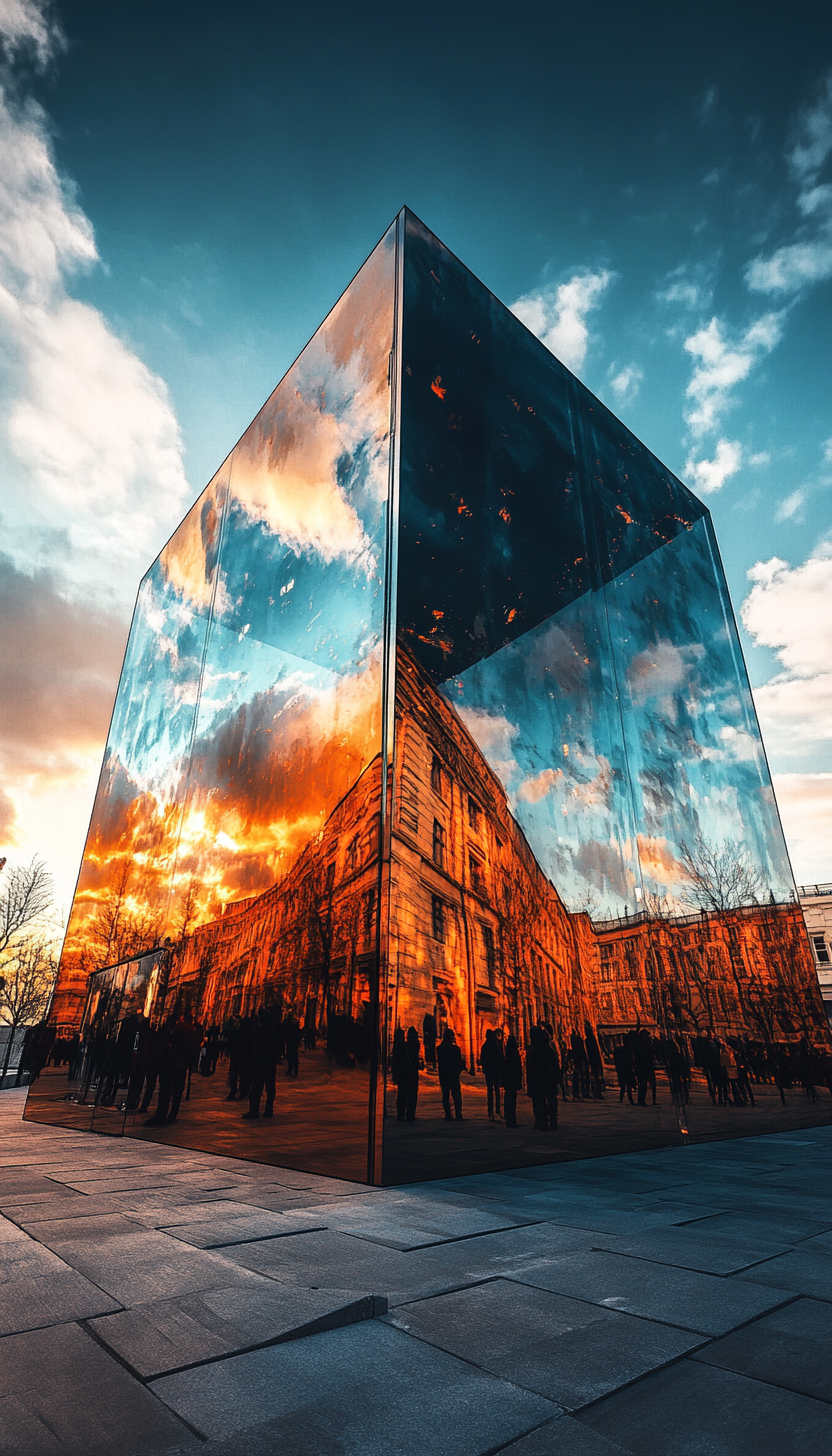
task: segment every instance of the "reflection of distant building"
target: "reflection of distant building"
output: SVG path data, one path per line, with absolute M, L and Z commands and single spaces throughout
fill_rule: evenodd
M 799 886 L 798 893 L 814 958 L 815 966 L 828 1019 L 832 1024 L 832 883 Z
M 394 783 L 398 786 L 392 820 L 388 1028 L 421 1026 L 426 1013 L 453 1029 L 471 1068 L 488 1027 L 509 1027 L 525 1042 L 534 1023 L 547 1020 L 563 1043 L 591 1028 L 604 1044 L 641 1025 L 660 1035 L 744 1035 L 761 1042 L 817 1036 L 823 1024 L 799 910 L 795 905 L 765 905 L 664 919 L 642 915 L 593 924 L 586 914 L 567 911 L 510 811 L 504 790 L 457 714 L 407 651 L 398 650 Z M 263 895 L 228 906 L 220 918 L 198 927 L 173 954 L 167 1005 L 187 1004 L 204 1024 L 277 1001 L 322 1034 L 334 1015 L 365 1023 L 370 1005 L 377 914 L 380 784 L 377 759 L 348 793 L 284 879 Z

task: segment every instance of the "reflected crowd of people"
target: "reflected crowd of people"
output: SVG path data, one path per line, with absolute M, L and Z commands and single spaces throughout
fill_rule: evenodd
M 641 1026 L 600 1040 L 588 1022 L 583 1031 L 559 1035 L 545 1019 L 531 1027 L 524 1046 L 507 1027 L 486 1029 L 473 1074 L 453 1029 L 428 1012 L 420 1027 L 396 1028 L 386 1071 L 395 1092 L 395 1116 L 400 1123 L 416 1122 L 422 1073 L 438 1081 L 444 1121 L 465 1121 L 464 1100 L 470 1088 L 484 1085 L 487 1119 L 511 1129 L 529 1125 L 528 1116 L 518 1119 L 518 1099 L 524 1092 L 531 1104 L 532 1128 L 540 1133 L 557 1131 L 563 1104 L 612 1101 L 624 1107 L 651 1108 L 670 1098 L 683 1124 L 694 1080 L 715 1108 L 756 1107 L 755 1088 L 774 1087 L 784 1107 L 789 1093 L 816 1103 L 821 1088 L 832 1094 L 832 1056 L 813 1047 L 808 1039 L 765 1045 L 737 1037 L 662 1037 Z M 302 1023 L 291 1009 L 276 1003 L 249 1014 L 228 1016 L 221 1024 L 201 1025 L 186 1006 L 156 1023 L 136 1013 L 112 1023 L 105 1014 L 94 1020 L 86 1035 L 59 1038 L 48 1025 L 28 1028 L 20 1065 L 31 1083 L 45 1067 L 67 1067 L 68 1098 L 76 1103 L 133 1114 L 151 1128 L 173 1125 L 191 1094 L 192 1079 L 223 1079 L 222 1101 L 244 1105 L 240 1118 L 247 1122 L 274 1118 L 279 1076 L 295 1081 L 301 1077 L 301 1053 L 325 1052 L 318 1062 L 326 1076 L 336 1069 L 368 1065 L 371 1048 L 370 1025 L 332 1010 L 321 1033 L 313 1010 Z M 482 1102 L 477 1097 L 473 1112 L 481 1117 Z
M 799 1091 L 809 1102 L 817 1102 L 819 1087 L 832 1094 L 832 1055 L 814 1049 L 806 1037 L 796 1044 L 772 1043 L 766 1047 L 739 1037 L 722 1039 L 710 1034 L 691 1038 L 657 1036 L 644 1027 L 632 1028 L 601 1045 L 591 1025 L 560 1040 L 549 1022 L 542 1020 L 531 1027 L 524 1055 L 515 1035 L 500 1028 L 486 1029 L 477 1064 L 485 1084 L 487 1117 L 512 1129 L 521 1126 L 517 1116 L 517 1096 L 523 1089 L 531 1102 L 534 1131 L 555 1131 L 558 1127 L 558 1103 L 601 1102 L 618 1092 L 618 1103 L 635 1107 L 653 1107 L 660 1103 L 659 1073 L 664 1073 L 665 1091 L 684 1122 L 684 1108 L 690 1105 L 692 1079 L 698 1077 L 714 1107 L 757 1107 L 753 1086 L 773 1086 L 786 1106 L 786 1092 Z M 390 1078 L 396 1089 L 396 1116 L 399 1123 L 416 1121 L 421 1071 L 438 1072 L 445 1121 L 464 1121 L 462 1075 L 467 1069 L 453 1029 L 446 1027 L 437 1043 L 435 1018 L 429 1013 L 424 1017 L 421 1043 L 416 1026 L 394 1031 L 390 1061 Z

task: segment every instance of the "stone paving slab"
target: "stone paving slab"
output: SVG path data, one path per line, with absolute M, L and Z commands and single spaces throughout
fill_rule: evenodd
M 750 1198 L 742 1212 L 707 1213 L 701 1209 L 696 1219 L 686 1223 L 692 1235 L 711 1234 L 721 1238 L 754 1243 L 760 1239 L 793 1244 L 828 1231 L 832 1225 L 832 1213 L 826 1222 L 806 1219 L 796 1214 L 775 1214 L 759 1213 L 752 1207 Z
M 204 1367 L 153 1381 L 150 1388 L 199 1432 L 223 1437 L 269 1421 L 273 1456 L 328 1456 L 335 1452 L 361 1452 L 363 1456 L 471 1456 L 496 1449 L 559 1412 L 552 1402 L 497 1378 L 374 1320 L 357 1326 L 231 1358 L 218 1366 Z
M 0 1289 L 0 1335 L 9 1335 L 100 1315 L 120 1308 L 119 1302 L 77 1271 L 60 1262 L 60 1267 L 51 1272 L 19 1277 L 4 1283 Z
M 569 1409 L 579 1408 L 702 1345 L 702 1336 L 537 1289 L 500 1279 L 397 1308 L 387 1322 L 478 1366 L 544 1396 Z
M 119 1456 L 147 1456 L 148 1452 L 178 1451 L 184 1453 L 198 1452 L 203 1446 L 157 1397 L 135 1380 L 88 1335 L 72 1323 L 12 1336 L 3 1340 L 0 1367 L 0 1403 L 3 1456 Z
M 701 1349 L 695 1357 L 708 1364 L 721 1367 L 801 1394 L 832 1403 L 832 1308 L 829 1304 L 807 1299 L 800 1299 Z
M 266 1279 L 252 1280 L 248 1283 L 211 1289 L 173 1299 L 137 1306 L 130 1310 L 89 1321 L 90 1331 L 143 1380 L 210 1361 L 241 1351 L 302 1337 L 385 1314 L 388 1302 L 380 1296 L 357 1297 L 350 1291 L 291 1289 Z
M 163 1226 L 170 1236 L 191 1246 L 204 1249 L 226 1247 L 320 1229 L 327 1226 L 321 1216 L 272 1214 L 264 1211 L 231 1217 L 219 1218 L 188 1223 Z
M 649 1377 L 583 1412 L 579 1418 L 593 1431 L 623 1446 L 633 1456 L 799 1456 L 827 1456 L 832 1447 L 832 1408 L 825 1403 L 690 1359 Z
M 760 1240 L 750 1244 L 695 1232 L 700 1224 L 679 1228 L 656 1229 L 646 1234 L 611 1237 L 597 1236 L 593 1245 L 596 1249 L 619 1253 L 691 1270 L 724 1276 L 747 1270 L 757 1265 L 765 1267 L 762 1262 L 787 1251 L 788 1245 Z
M 386 1294 L 390 1307 L 506 1273 L 522 1279 L 524 1271 L 565 1252 L 592 1247 L 592 1236 L 582 1231 L 560 1229 L 550 1225 L 536 1225 L 435 1245 L 408 1252 L 375 1245 L 334 1230 L 299 1235 L 291 1240 L 265 1241 L 223 1250 L 224 1259 L 282 1282 L 308 1288 L 320 1284 L 366 1291 L 369 1286 Z
M 542 1425 L 534 1431 L 503 1448 L 504 1456 L 625 1456 L 624 1448 L 606 1439 L 567 1414 Z
M 650 1319 L 665 1321 L 684 1329 L 707 1335 L 721 1335 L 788 1300 L 788 1292 L 745 1283 L 738 1277 L 727 1279 L 600 1251 L 564 1255 L 525 1269 L 518 1277 L 524 1282 Z
M 415 1196 L 391 1190 L 384 1198 L 360 1199 L 343 1199 L 324 1208 L 314 1206 L 306 1210 L 307 1216 L 321 1215 L 321 1221 L 329 1228 L 398 1250 L 416 1249 L 440 1242 L 517 1226 L 522 1221 L 502 1212 L 487 1212 L 450 1196 Z M 535 1221 L 532 1214 L 525 1222 Z
M 26 1239 L 28 1236 L 18 1225 L 0 1214 L 0 1252 L 4 1249 L 6 1245 Z
M 824 1250 L 815 1252 L 800 1248 L 792 1250 L 744 1272 L 736 1279 L 776 1289 L 788 1289 L 819 1299 L 832 1300 L 832 1260 Z

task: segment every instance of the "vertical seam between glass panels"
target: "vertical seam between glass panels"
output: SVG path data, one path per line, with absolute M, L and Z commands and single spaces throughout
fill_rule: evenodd
M 395 749 L 395 718 L 399 471 L 400 463 L 401 349 L 403 305 L 405 209 L 396 218 L 392 333 L 388 372 L 390 391 L 387 512 L 384 561 L 381 752 L 378 874 L 376 884 L 376 994 L 372 1008 L 371 1058 L 368 1108 L 367 1183 L 379 1183 L 382 1175 L 383 1148 L 378 1127 L 379 1078 L 384 1075 L 386 1056 L 390 882 L 391 866 L 387 846 L 391 847 L 393 785 L 390 781 Z M 385 913 L 385 893 L 388 901 Z

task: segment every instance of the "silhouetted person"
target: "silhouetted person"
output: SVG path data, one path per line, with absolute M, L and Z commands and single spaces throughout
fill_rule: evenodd
M 243 1054 L 244 1033 L 241 1020 L 235 1016 L 228 1019 L 225 1029 L 225 1043 L 229 1059 L 229 1070 L 228 1074 L 229 1092 L 225 1100 L 236 1100 L 239 1095 L 245 1095 L 240 1085 L 241 1077 L 241 1061 Z
M 462 1120 L 460 1076 L 465 1064 L 461 1050 L 456 1043 L 454 1031 L 447 1027 L 437 1051 L 437 1058 L 439 1077 L 445 1120 Z M 454 1115 L 451 1114 L 451 1099 L 454 1105 Z
M 531 1028 L 529 1048 L 526 1061 L 527 1089 L 532 1101 L 535 1131 L 556 1130 L 558 1124 L 557 1092 L 561 1077 L 559 1058 L 547 1031 L 540 1025 Z
M 405 1108 L 405 1116 L 407 1121 L 411 1122 L 415 1120 L 418 1097 L 420 1061 L 421 1051 L 419 1037 L 415 1027 L 411 1026 L 408 1030 L 406 1038 L 406 1047 L 408 1070 L 407 1092 Z
M 435 1069 L 436 1062 L 437 1023 L 434 1014 L 429 1012 L 424 1015 L 422 1026 L 422 1035 L 424 1050 L 424 1058 L 426 1066 Z
M 737 1088 L 742 1100 L 754 1107 L 756 1105 L 751 1085 L 751 1078 L 749 1058 L 746 1050 L 741 1041 L 737 1040 L 735 1050 L 737 1073 Z
M 405 1113 L 407 1097 L 407 1088 L 409 1067 L 405 1033 L 402 1028 L 397 1028 L 394 1032 L 391 1054 L 390 1071 L 391 1079 L 397 1090 L 396 1107 L 397 1120 L 401 1122 L 405 1120 Z
M 804 1037 L 800 1042 L 798 1050 L 798 1077 L 807 1098 L 813 1103 L 817 1101 L 813 1061 L 813 1054 L 808 1039 Z
M 633 1051 L 634 1067 L 638 1090 L 637 1098 L 639 1106 L 645 1106 L 647 1102 L 647 1091 L 652 1090 L 652 1104 L 656 1105 L 656 1081 L 655 1062 L 650 1034 L 646 1029 L 642 1029 L 635 1040 Z
M 506 1042 L 504 1057 L 504 1107 L 505 1127 L 510 1128 L 518 1127 L 516 1112 L 518 1093 L 523 1083 L 523 1064 L 517 1038 L 511 1033 Z
M 573 1100 L 580 1100 L 589 1094 L 589 1071 L 587 1057 L 583 1039 L 578 1032 L 572 1032 L 570 1040 L 572 1059 L 572 1092 Z
M 635 1077 L 632 1047 L 628 1037 L 621 1044 L 614 1047 L 613 1058 L 619 1089 L 619 1103 L 623 1102 L 625 1093 L 630 1105 L 634 1105 L 633 1092 L 635 1085 Z
M 249 1110 L 242 1114 L 244 1120 L 257 1120 L 260 1116 L 260 1100 L 265 1090 L 265 1104 L 263 1117 L 272 1118 L 276 1090 L 275 1085 L 279 1040 L 278 1027 L 262 1008 L 252 1023 L 252 1034 L 250 1046 Z
M 286 1062 L 286 1076 L 298 1078 L 299 1074 L 299 1049 L 301 1038 L 301 1028 L 296 1018 L 290 1012 L 282 1023 L 283 1040 Z
M 486 1083 L 488 1116 L 490 1120 L 500 1119 L 501 1113 L 500 1100 L 504 1074 L 504 1052 L 496 1030 L 488 1029 L 480 1053 L 480 1062 Z
M 593 1028 L 587 1020 L 584 1025 L 584 1036 L 590 1080 L 591 1096 L 597 1100 L 604 1100 L 604 1078 L 603 1061 L 599 1045 Z

